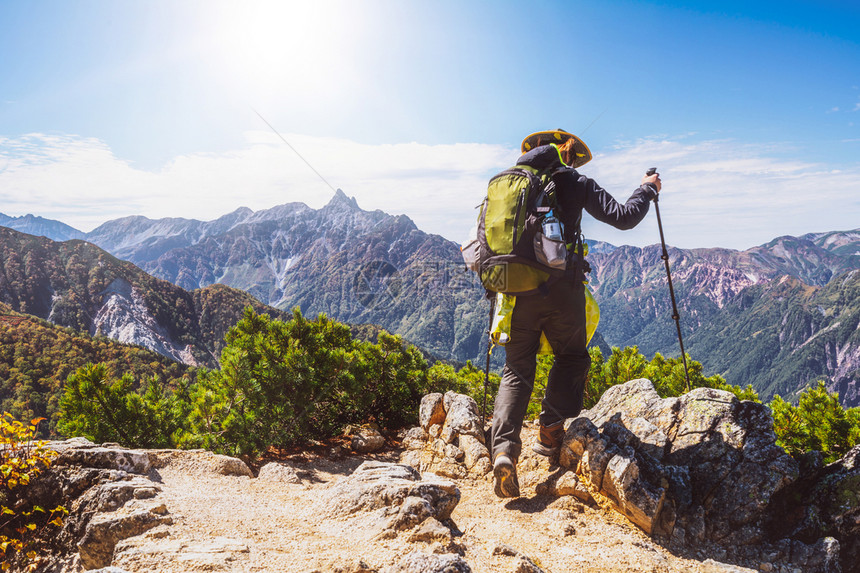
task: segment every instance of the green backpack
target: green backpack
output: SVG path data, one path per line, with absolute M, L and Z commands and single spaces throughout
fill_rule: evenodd
M 462 248 L 463 257 L 468 267 L 477 273 L 487 291 L 518 296 L 534 294 L 544 291 L 550 282 L 564 275 L 568 265 L 568 251 L 558 219 L 559 212 L 550 170 L 539 171 L 527 165 L 518 165 L 502 172 L 490 179 L 487 195 L 480 207 L 477 228 L 477 236 Z

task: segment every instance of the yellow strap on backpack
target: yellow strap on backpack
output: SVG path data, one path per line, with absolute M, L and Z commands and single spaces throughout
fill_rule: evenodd
M 494 345 L 505 345 L 510 339 L 511 320 L 516 301 L 515 296 L 498 293 L 496 300 L 496 308 L 491 327 L 490 336 Z M 590 342 L 596 330 L 600 317 L 599 307 L 590 290 L 587 286 L 588 282 L 583 280 L 585 287 L 586 345 Z M 551 346 L 542 332 L 540 342 L 539 354 L 554 354 Z

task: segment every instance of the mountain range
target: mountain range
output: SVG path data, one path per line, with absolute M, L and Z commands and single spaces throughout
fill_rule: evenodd
M 421 232 L 408 217 L 361 209 L 339 189 L 328 204 L 317 210 L 297 202 L 255 212 L 245 207 L 215 220 L 124 218 L 110 221 L 83 235 L 85 240 L 190 293 L 221 283 L 249 293 L 263 303 L 282 309 L 298 306 L 306 316 L 321 313 L 348 323 L 372 323 L 399 334 L 438 357 L 463 361 L 483 358 L 488 307 L 479 283 L 462 265 L 458 245 L 439 236 Z M 776 393 L 790 398 L 817 378 L 825 376 L 831 389 L 839 391 L 845 405 L 860 405 L 860 341 L 856 332 L 859 321 L 860 230 L 783 237 L 742 252 L 728 249 L 668 249 L 687 353 L 704 365 L 707 373 L 721 373 L 731 384 L 752 384 L 766 400 Z M 598 333 L 612 346 L 637 345 L 646 356 L 657 352 L 676 357 L 679 351 L 659 245 L 641 248 L 590 241 L 590 286 L 602 309 Z

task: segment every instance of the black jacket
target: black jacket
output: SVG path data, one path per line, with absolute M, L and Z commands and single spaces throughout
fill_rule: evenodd
M 656 195 L 656 190 L 649 185 L 638 187 L 624 205 L 618 202 L 593 180 L 564 165 L 561 161 L 557 148 L 551 145 L 537 147 L 521 156 L 516 165 L 526 165 L 540 170 L 549 169 L 556 170 L 552 177 L 556 187 L 556 195 L 561 214 L 561 220 L 565 227 L 565 238 L 568 242 L 575 240 L 576 229 L 583 209 L 596 219 L 622 230 L 632 229 L 645 217 L 649 209 L 650 202 Z

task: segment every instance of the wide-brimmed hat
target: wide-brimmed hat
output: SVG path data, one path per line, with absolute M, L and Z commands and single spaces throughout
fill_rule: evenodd
M 521 151 L 524 153 L 539 146 L 553 143 L 560 145 L 571 139 L 575 141 L 574 145 L 575 159 L 572 167 L 576 168 L 582 166 L 592 159 L 592 155 L 589 149 L 581 139 L 574 135 L 561 129 L 552 130 L 533 133 L 526 137 L 521 144 Z

